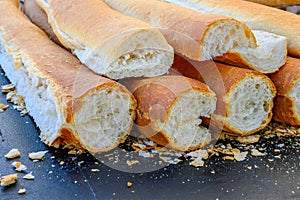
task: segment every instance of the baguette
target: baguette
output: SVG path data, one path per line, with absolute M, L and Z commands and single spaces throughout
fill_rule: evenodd
M 289 54 L 295 57 L 300 57 L 300 30 L 299 26 L 300 22 L 300 16 L 275 8 L 270 7 L 255 3 L 239 0 L 165 0 L 165 1 L 176 4 L 196 10 L 200 12 L 205 13 L 221 14 L 230 17 L 232 17 L 243 22 L 253 30 L 261 30 L 273 33 L 279 35 L 287 37 L 288 43 L 288 54 Z
M 70 0 L 66 1 L 56 0 L 35 0 L 46 13 L 54 32 L 62 44 L 67 48 L 71 49 L 81 62 L 85 64 L 92 70 L 97 73 L 113 79 L 119 79 L 127 77 L 145 76 L 148 77 L 160 75 L 166 73 L 170 67 L 173 61 L 173 49 L 167 42 L 160 32 L 148 24 L 136 19 L 121 14 L 111 9 L 104 3 L 100 0 Z
M 214 112 L 216 105 L 216 94 L 210 90 L 208 86 L 198 81 L 181 76 L 161 76 L 152 78 L 131 80 L 125 82 L 125 84 L 134 95 L 137 100 L 137 116 L 136 123 L 140 132 L 152 140 L 161 145 L 170 147 L 177 150 L 184 151 L 195 150 L 209 143 L 211 139 L 211 134 L 207 128 L 201 126 L 202 120 L 198 117 L 203 116 L 208 117 Z
M 275 121 L 281 122 L 292 125 L 296 126 L 300 126 L 300 108 L 299 104 L 300 94 L 300 59 L 293 58 L 288 56 L 286 64 L 278 71 L 270 76 L 271 79 L 274 83 L 277 89 L 277 95 L 274 101 L 274 107 L 273 111 L 274 115 L 273 117 Z
M 29 19 L 46 33 L 47 33 L 51 40 L 60 45 L 62 45 L 61 44 L 53 31 L 51 26 L 48 22 L 47 16 L 46 14 L 39 6 L 36 2 L 35 0 L 25 0 L 24 3 L 24 12 Z
M 199 80 L 205 83 L 216 93 L 218 101 L 215 113 L 211 116 L 210 120 L 203 121 L 210 124 L 211 127 L 219 128 L 232 133 L 243 136 L 249 135 L 263 129 L 270 121 L 272 117 L 273 99 L 276 93 L 276 89 L 274 85 L 268 77 L 260 73 L 248 69 L 238 68 L 210 61 L 204 61 L 200 62 L 192 61 L 176 55 L 174 61 L 170 74 L 178 74 Z
M 109 79 L 97 75 L 91 71 L 70 53 L 57 45 L 50 40 L 47 35 L 29 21 L 11 0 L 0 0 L 0 63 L 7 76 L 16 87 L 16 91 L 25 98 L 26 106 L 41 132 L 40 136 L 45 143 L 52 146 L 65 145 L 87 150 L 93 153 L 97 153 L 109 150 L 115 147 L 121 142 L 125 140 L 131 129 L 135 115 L 136 102 L 133 96 L 125 87 L 118 83 Z
M 256 3 L 262 4 L 264 5 L 276 7 L 281 8 L 288 6 L 296 5 L 300 5 L 300 0 L 247 0 L 245 1 L 250 1 Z
M 287 55 L 287 41 L 286 37 L 281 36 L 267 32 L 263 31 L 252 30 L 256 38 L 258 46 L 257 48 L 238 47 L 231 49 L 225 54 L 221 56 L 213 58 L 215 60 L 220 61 L 228 64 L 240 67 L 247 68 L 266 74 L 273 73 L 279 70 L 279 68 L 285 64 Z
M 167 3 L 154 0 L 128 0 L 124 1 L 110 0 L 104 0 L 111 8 L 129 16 L 137 18 L 150 24 L 159 29 L 163 34 L 169 43 L 173 46 L 174 50 L 194 60 L 209 60 L 216 56 L 219 56 L 225 53 L 230 49 L 234 47 L 256 47 L 255 38 L 250 29 L 242 23 L 236 20 L 220 15 L 214 15 L 202 14 L 198 12 L 178 6 Z

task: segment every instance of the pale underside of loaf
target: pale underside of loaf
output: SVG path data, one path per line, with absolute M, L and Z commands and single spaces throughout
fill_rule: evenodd
M 104 0 L 111 8 L 129 16 L 137 18 L 146 22 L 159 29 L 163 34 L 169 43 L 173 46 L 174 50 L 194 60 L 202 61 L 203 60 L 209 60 L 216 56 L 219 56 L 225 53 L 230 49 L 234 47 L 256 47 L 255 39 L 248 27 L 240 22 L 231 18 L 228 18 L 223 16 L 202 14 L 195 11 L 155 0 L 134 0 L 124 1 Z
M 202 13 L 213 14 L 219 14 L 234 18 L 244 23 L 252 29 L 255 30 L 261 30 L 269 32 L 287 37 L 288 43 L 288 53 L 293 56 L 300 57 L 300 32 L 298 28 L 298 24 L 300 24 L 300 16 L 275 8 L 250 2 L 239 0 L 162 0 L 198 11 Z
M 37 2 L 43 9 L 47 13 L 48 19 L 55 33 L 63 45 L 68 48 L 79 58 L 81 62 L 85 64 L 96 73 L 106 76 L 113 79 L 119 79 L 129 77 L 138 77 L 142 76 L 149 77 L 160 75 L 166 73 L 172 64 L 173 58 L 173 50 L 163 37 L 157 30 L 145 23 L 140 23 L 140 26 L 130 27 L 125 31 L 123 27 L 132 21 L 126 22 L 119 14 L 115 17 L 112 15 L 111 19 L 102 19 L 106 21 L 101 23 L 97 17 L 103 16 L 101 8 L 102 2 L 93 1 L 91 5 L 95 2 L 99 4 L 99 8 L 90 6 L 90 9 L 98 9 L 99 11 L 95 19 L 95 23 L 92 28 L 94 32 L 88 30 L 89 27 L 79 27 L 78 33 L 81 31 L 82 35 L 71 31 L 71 32 L 60 24 L 65 22 L 60 18 L 56 18 L 56 11 L 50 6 L 55 1 L 47 0 L 37 0 Z M 73 26 L 78 26 L 79 23 L 84 24 L 86 19 L 82 19 Z M 77 17 L 81 14 L 74 11 L 73 15 Z M 75 8 L 80 2 L 73 2 Z M 115 28 L 116 30 L 120 27 L 120 31 L 111 31 Z M 93 41 L 92 37 L 98 38 Z M 103 7 L 104 10 L 111 9 Z M 106 20 L 111 20 L 111 24 Z M 105 23 L 108 25 L 101 25 Z M 111 30 L 110 36 L 108 34 Z M 62 14 L 63 17 L 67 17 Z
M 175 149 L 184 151 L 196 149 L 202 147 L 210 142 L 211 138 L 211 132 L 207 128 L 202 125 L 202 121 L 199 117 L 209 117 L 214 111 L 216 107 L 216 98 L 210 95 L 204 94 L 198 91 L 192 90 L 184 93 L 177 97 L 174 104 L 168 109 L 169 115 L 164 122 L 158 122 L 157 127 L 159 131 L 164 132 L 167 137 L 169 138 L 170 142 L 169 146 Z
M 217 116 L 223 119 L 225 123 L 232 131 L 242 135 L 247 135 L 259 130 L 263 127 L 268 124 L 271 119 L 271 111 L 273 107 L 273 99 L 275 96 L 272 86 L 266 79 L 259 76 L 251 77 L 253 76 L 247 76 L 239 82 L 236 85 L 226 96 L 226 101 L 228 105 L 227 111 L 228 112 L 226 117 Z
M 16 87 L 16 91 L 25 98 L 26 106 L 35 122 L 41 130 L 41 138 L 46 144 L 51 145 L 60 137 L 60 131 L 65 128 L 71 130 L 75 136 L 80 141 L 73 141 L 74 143 L 63 142 L 61 143 L 78 148 L 83 148 L 88 150 L 92 153 L 97 153 L 109 150 L 117 146 L 120 142 L 124 141 L 131 127 L 132 121 L 132 114 L 130 110 L 133 109 L 130 102 L 130 96 L 126 93 L 124 93 L 117 88 L 108 86 L 99 91 L 89 91 L 82 100 L 82 106 L 79 112 L 73 114 L 74 121 L 70 123 L 66 121 L 65 101 L 60 99 L 65 99 L 66 97 L 55 94 L 58 86 L 42 75 L 39 71 L 35 69 L 34 63 L 29 60 L 23 60 L 19 70 L 15 70 L 14 62 L 11 56 L 5 50 L 4 46 L 1 44 L 0 48 L 1 56 L 0 63 L 7 76 Z
M 255 35 L 258 46 L 257 48 L 238 47 L 230 49 L 227 54 L 220 57 L 215 58 L 215 59 L 223 62 L 229 64 L 235 65 L 241 67 L 245 67 L 263 73 L 273 73 L 279 70 L 279 68 L 285 64 L 287 55 L 287 41 L 286 37 L 263 31 L 253 30 L 254 35 Z

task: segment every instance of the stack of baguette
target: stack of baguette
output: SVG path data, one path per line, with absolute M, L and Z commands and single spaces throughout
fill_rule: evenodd
M 202 147 L 210 142 L 212 133 L 216 133 L 221 129 L 242 136 L 253 134 L 267 126 L 274 114 L 274 120 L 300 126 L 300 95 L 297 91 L 299 87 L 300 70 L 295 69 L 300 61 L 287 55 L 300 56 L 299 29 L 287 24 L 279 28 L 283 24 L 281 20 L 267 24 L 268 16 L 274 8 L 237 0 L 233 2 L 206 0 L 166 0 L 181 6 L 154 0 L 127 0 L 122 2 L 110 0 L 72 0 L 68 1 L 52 0 L 25 0 L 25 14 L 36 24 L 47 32 L 48 36 L 26 19 L 18 9 L 18 1 L 3 0 L 0 7 L 1 63 L 9 79 L 15 84 L 19 93 L 24 96 L 30 113 L 41 130 L 41 137 L 48 145 L 71 145 L 96 153 L 110 150 L 126 139 L 131 129 L 134 118 L 140 132 L 159 144 L 183 151 L 189 151 Z M 236 10 L 235 2 L 239 6 L 248 5 L 252 8 L 262 8 L 266 13 L 259 12 L 263 20 L 256 20 L 250 11 L 243 14 Z M 275 10 L 289 17 L 293 17 L 293 23 L 300 21 L 300 17 Z M 56 42 L 67 49 L 63 49 L 50 41 L 49 37 Z M 113 80 L 127 78 L 118 83 Z M 247 18 L 253 17 L 250 23 Z M 269 79 L 265 74 L 271 74 Z M 25 87 L 31 88 L 28 92 Z M 20 80 L 26 84 L 20 84 Z M 21 28 L 22 34 L 18 33 Z M 69 51 L 75 55 L 77 60 Z

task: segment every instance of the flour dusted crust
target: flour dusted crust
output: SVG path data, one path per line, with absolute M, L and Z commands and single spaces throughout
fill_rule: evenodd
M 0 63 L 10 81 L 16 86 L 16 92 L 25 97 L 26 106 L 35 122 L 41 130 L 41 138 L 46 144 L 56 146 L 63 145 L 67 145 L 79 148 L 86 149 L 92 153 L 96 153 L 109 150 L 115 147 L 126 138 L 130 131 L 135 114 L 136 101 L 130 92 L 123 86 L 116 82 L 100 76 L 92 72 L 70 53 L 56 45 L 49 39 L 47 35 L 29 21 L 12 1 L 6 0 L 0 1 Z

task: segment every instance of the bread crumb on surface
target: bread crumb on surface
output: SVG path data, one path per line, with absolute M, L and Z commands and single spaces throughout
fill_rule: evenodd
M 27 167 L 20 162 L 14 162 L 13 161 L 12 166 L 14 166 L 16 171 L 19 172 L 21 172 L 27 170 Z
M 1 186 L 6 186 L 16 183 L 18 177 L 17 174 L 8 174 L 10 175 L 2 176 L 1 179 Z
M 246 151 L 242 152 L 233 152 L 234 154 L 234 159 L 239 162 L 242 161 L 244 161 L 245 160 L 247 155 L 248 155 L 248 152 Z
M 48 151 L 47 150 L 45 151 L 32 152 L 28 154 L 29 158 L 33 160 L 43 160 L 45 155 Z
M 18 190 L 18 194 L 20 194 L 21 195 L 26 193 L 26 189 L 24 188 Z
M 99 172 L 101 170 L 97 169 L 91 169 L 91 172 Z
M 32 180 L 34 180 L 35 176 L 32 175 L 32 172 L 29 173 L 23 176 L 23 179 Z
M 245 144 L 257 143 L 260 139 L 260 135 L 251 135 L 249 136 L 245 136 L 241 137 L 243 136 L 239 136 L 235 139 L 240 143 Z
M 251 155 L 254 156 L 265 156 L 266 154 L 261 152 L 256 149 L 252 149 L 251 151 Z
M 139 161 L 137 160 L 127 160 L 126 162 L 128 166 L 131 166 L 139 163 Z
M 132 185 L 132 182 L 127 182 L 127 186 L 128 188 L 132 187 L 133 183 Z
M 20 157 L 20 153 L 18 149 L 13 148 L 13 149 L 10 150 L 5 156 L 5 158 L 10 159 L 12 159 Z
M 4 112 L 9 106 L 10 105 L 0 104 L 0 112 Z
M 15 88 L 14 84 L 6 84 L 8 85 L 3 85 L 1 86 L 2 92 L 3 93 L 7 93 L 15 90 Z

